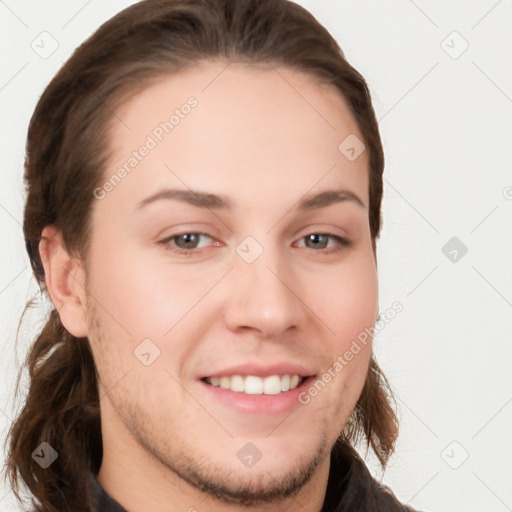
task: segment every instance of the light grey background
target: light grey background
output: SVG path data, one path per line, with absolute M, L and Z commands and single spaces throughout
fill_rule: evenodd
M 372 458 L 368 459 L 371 470 L 405 502 L 427 511 L 503 512 L 512 509 L 512 371 L 511 329 L 512 325 L 512 142 L 512 2 L 508 0 L 463 1 L 361 0 L 304 0 L 297 2 L 310 10 L 333 34 L 351 62 L 369 81 L 382 133 L 386 157 L 383 230 L 378 249 L 381 312 L 399 300 L 405 309 L 377 335 L 376 354 L 396 393 L 400 409 L 401 431 L 397 451 L 383 475 Z M 15 347 L 16 327 L 26 301 L 38 293 L 24 249 L 21 226 L 23 203 L 22 167 L 26 129 L 39 95 L 69 54 L 103 22 L 133 1 L 0 0 L 0 30 L 2 63 L 0 72 L 1 146 L 0 218 L 2 254 L 0 269 L 1 360 L 0 423 L 2 441 L 13 416 L 12 396 L 18 366 L 38 326 L 42 314 L 34 313 L 27 328 L 21 330 L 17 352 Z M 0 487 L 0 511 L 17 511 L 9 487 Z M 455 236 L 455 246 L 442 247 Z M 468 249 L 463 256 L 461 241 Z

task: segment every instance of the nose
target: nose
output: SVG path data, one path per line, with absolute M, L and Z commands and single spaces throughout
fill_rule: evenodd
M 289 263 L 287 264 L 282 255 L 270 255 L 269 251 L 265 251 L 256 261 L 249 263 L 236 256 L 237 260 L 231 274 L 230 288 L 225 321 L 230 330 L 240 332 L 245 331 L 254 333 L 258 336 L 265 338 L 279 337 L 296 328 L 300 328 L 305 321 L 307 315 L 303 301 L 297 288 L 297 281 L 292 274 Z

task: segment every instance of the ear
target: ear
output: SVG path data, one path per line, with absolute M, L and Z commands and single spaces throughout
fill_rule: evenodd
M 76 337 L 86 337 L 88 333 L 88 326 L 86 316 L 86 302 L 87 294 L 85 288 L 85 273 L 81 260 L 70 255 L 65 246 L 62 234 L 55 226 L 47 226 L 42 230 L 41 240 L 39 244 L 39 252 L 45 274 L 45 283 L 52 302 L 58 311 L 62 324 L 70 334 Z

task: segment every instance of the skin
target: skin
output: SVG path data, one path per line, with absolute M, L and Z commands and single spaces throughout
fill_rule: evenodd
M 106 179 L 141 146 L 154 128 L 192 95 L 199 103 L 103 200 L 93 199 L 92 228 L 87 264 L 67 252 L 58 229 L 47 226 L 41 246 L 49 292 L 64 325 L 74 336 L 88 336 L 98 370 L 104 454 L 98 480 L 112 497 L 131 511 L 252 511 L 321 510 L 329 471 L 329 453 L 361 394 L 371 354 L 371 342 L 315 397 L 285 415 L 251 414 L 214 400 L 197 378 L 239 363 L 287 361 L 308 366 L 320 377 L 366 327 L 374 325 L 378 310 L 377 268 L 368 219 L 368 153 L 350 162 L 337 148 L 350 133 L 362 138 L 356 122 L 339 92 L 307 75 L 282 67 L 275 68 L 211 61 L 186 72 L 164 77 L 128 100 L 116 113 L 130 128 L 114 120 L 109 139 L 111 157 Z M 177 200 L 159 200 L 140 208 L 138 203 L 165 188 L 191 189 L 228 196 L 233 205 L 230 210 L 200 208 Z M 357 195 L 363 204 L 348 200 L 305 211 L 295 209 L 303 195 L 341 187 Z M 148 337 L 161 353 L 149 367 L 133 356 L 138 345 Z M 249 235 L 264 249 L 250 265 L 234 250 Z M 244 467 L 236 453 L 249 441 L 263 454 L 253 468 Z M 184 233 L 205 233 L 185 255 L 171 250 L 188 247 L 182 238 L 169 238 Z M 322 239 L 320 245 L 307 242 L 309 234 L 327 234 L 348 238 L 352 245 L 343 247 L 335 237 Z

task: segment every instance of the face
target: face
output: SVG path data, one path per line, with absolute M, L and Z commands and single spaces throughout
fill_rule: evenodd
M 371 342 L 362 347 L 348 363 L 344 355 L 360 332 L 375 323 L 378 306 L 377 272 L 368 219 L 368 154 L 349 159 L 338 147 L 347 136 L 362 138 L 356 122 L 338 91 L 290 69 L 207 62 L 185 73 L 164 77 L 125 103 L 116 113 L 110 136 L 111 161 L 93 203 L 91 242 L 87 265 L 89 336 L 99 376 L 103 435 L 107 452 L 109 439 L 131 443 L 134 464 L 176 475 L 223 500 L 244 503 L 282 495 L 305 483 L 327 461 L 331 449 L 354 407 L 363 387 L 371 353 Z

